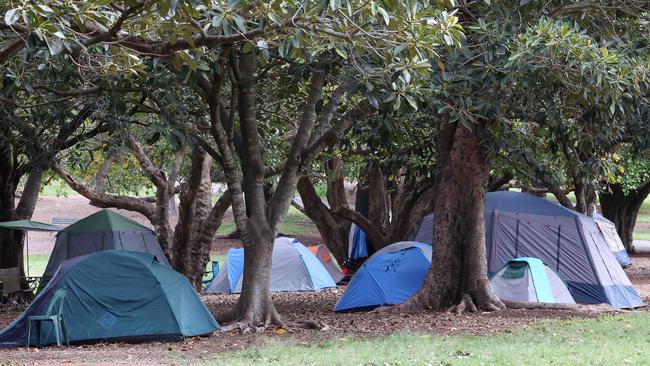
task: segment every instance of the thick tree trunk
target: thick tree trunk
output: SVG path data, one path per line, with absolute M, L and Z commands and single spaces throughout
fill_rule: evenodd
M 650 193 L 650 181 L 646 181 L 636 189 L 625 193 L 620 184 L 610 185 L 608 192 L 600 192 L 599 196 L 601 208 L 604 216 L 615 224 L 619 235 L 627 251 L 631 253 L 635 252 L 633 245 L 633 235 L 638 214 L 643 203 Z
M 16 191 L 18 183 L 16 161 L 13 157 L 11 147 L 7 146 L 0 146 L 0 221 L 11 221 L 17 219 L 15 200 Z M 24 232 L 15 230 L 0 230 L 0 268 L 8 268 L 19 267 L 21 276 L 24 276 L 23 252 L 23 244 Z
M 489 171 L 487 156 L 476 131 L 471 131 L 456 123 L 442 123 L 438 144 L 437 163 L 438 191 L 436 195 L 434 225 L 435 229 L 434 236 L 435 250 L 432 263 L 420 292 L 399 307 L 405 311 L 415 311 L 425 308 L 443 310 L 455 305 L 458 312 L 468 309 L 474 311 L 478 308 L 485 310 L 493 310 L 504 308 L 503 303 L 494 295 L 487 277 L 487 264 L 485 246 L 484 200 Z
M 0 230 L 0 268 L 7 268 L 20 267 L 21 271 L 21 275 L 24 275 L 23 256 L 23 242 L 24 232 L 16 230 Z M 16 192 L 15 186 L 11 180 L 7 181 L 8 176 L 0 172 L 0 206 L 0 221 L 12 221 L 17 219 L 15 208 L 15 201 L 14 196 Z
M 271 262 L 274 240 L 275 240 L 273 232 L 263 221 L 259 221 L 251 217 L 248 224 L 249 240 L 244 242 L 244 268 L 242 284 L 242 292 L 234 309 L 228 320 L 235 320 L 232 324 L 225 326 L 225 330 L 244 327 L 245 330 L 250 327 L 274 325 L 283 326 L 285 325 L 274 306 L 271 299 L 270 292 Z

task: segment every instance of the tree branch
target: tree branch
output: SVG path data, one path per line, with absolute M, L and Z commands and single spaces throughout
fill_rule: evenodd
M 102 208 L 106 208 L 111 207 L 138 212 L 148 218 L 152 225 L 156 225 L 155 209 L 154 205 L 142 199 L 135 197 L 104 194 L 97 194 L 63 170 L 64 169 L 54 162 L 50 164 L 52 170 L 68 184 L 68 186 L 89 200 L 91 205 Z

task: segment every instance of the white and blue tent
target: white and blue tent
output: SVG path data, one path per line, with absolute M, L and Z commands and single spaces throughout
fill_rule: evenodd
M 615 224 L 597 212 L 594 212 L 593 217 L 600 230 L 604 237 L 606 242 L 621 266 L 625 267 L 631 265 L 631 260 L 616 229 Z
M 486 248 L 490 278 L 512 259 L 520 257 L 533 257 L 539 259 L 563 278 L 576 302 L 590 304 L 607 303 L 616 308 L 629 308 L 643 306 L 643 301 L 619 264 L 595 221 L 589 217 L 539 197 L 517 192 L 502 191 L 487 193 L 486 198 L 485 216 L 486 224 Z M 432 244 L 433 236 L 433 213 L 422 220 L 414 237 L 415 241 Z
M 308 248 L 294 238 L 280 237 L 275 240 L 272 257 L 271 281 L 270 290 L 274 292 L 313 291 L 336 288 L 336 284 L 327 270 Z M 205 293 L 237 293 L 241 292 L 244 264 L 244 248 L 230 248 L 225 264 L 205 289 Z
M 379 306 L 400 304 L 416 293 L 421 288 L 432 259 L 432 249 L 430 245 L 413 242 L 399 242 L 387 246 L 378 251 L 365 261 L 349 283 L 344 294 L 337 302 L 334 311 L 339 312 L 371 309 Z
M 490 281 L 493 289 L 495 293 L 500 299 L 518 302 L 561 303 L 574 304 L 575 302 L 564 282 L 559 275 L 547 266 L 540 260 L 536 258 L 524 257 L 511 260 L 499 271 L 498 271 Z

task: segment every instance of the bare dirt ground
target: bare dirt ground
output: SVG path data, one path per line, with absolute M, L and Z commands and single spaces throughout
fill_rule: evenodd
M 284 340 L 296 344 L 311 344 L 330 339 L 372 337 L 408 331 L 447 335 L 456 334 L 486 335 L 517 330 L 542 320 L 559 320 L 593 315 L 569 311 L 547 310 L 509 310 L 492 313 L 467 314 L 459 316 L 440 312 L 424 312 L 416 315 L 359 312 L 353 313 L 335 314 L 332 310 L 344 287 L 334 291 L 311 293 L 276 293 L 272 295 L 276 307 L 287 322 L 310 320 L 326 326 L 324 330 L 309 330 L 291 327 L 286 334 L 277 334 L 273 328 L 253 334 L 242 334 L 238 332 L 216 333 L 209 337 L 193 338 L 177 343 L 155 343 L 135 344 L 109 343 L 58 348 L 50 347 L 35 349 L 0 350 L 0 364 L 33 365 L 127 364 L 132 365 L 186 365 L 214 359 L 220 353 L 258 346 L 274 340 Z M 76 196 L 63 199 L 50 197 L 40 199 L 34 219 L 50 223 L 52 217 L 68 217 L 81 218 L 97 210 L 80 197 Z M 650 256 L 634 256 L 632 265 L 626 272 L 645 300 L 650 303 Z M 203 300 L 215 317 L 231 308 L 237 300 L 237 295 L 202 295 Z M 213 251 L 223 255 L 229 247 L 242 245 L 236 240 L 217 239 L 213 244 Z M 46 234 L 40 240 L 40 253 L 49 254 L 54 238 Z M 0 312 L 0 328 L 5 326 L 18 316 L 18 312 Z M 307 245 L 318 244 L 321 239 L 311 233 L 297 237 Z M 118 211 L 144 224 L 150 225 L 142 216 L 128 212 Z M 37 241 L 30 236 L 30 251 L 33 255 L 32 243 Z M 638 310 L 648 311 L 647 307 Z

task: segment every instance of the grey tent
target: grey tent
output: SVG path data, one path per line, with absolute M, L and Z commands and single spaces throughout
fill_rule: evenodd
M 306 291 L 316 291 L 336 288 L 336 284 L 327 270 L 308 248 L 293 238 L 281 237 L 275 239 L 272 257 L 272 264 L 270 290 L 274 292 Z M 244 248 L 230 248 L 225 264 L 219 272 L 208 285 L 205 290 L 206 293 L 240 293 L 242 287 L 244 263 Z
M 536 258 L 517 258 L 510 261 L 499 271 L 495 275 L 491 280 L 491 285 L 495 293 L 500 299 L 518 302 L 568 303 L 575 303 L 575 302 L 564 282 L 555 272 Z
M 68 259 L 100 251 L 111 250 L 124 250 L 149 253 L 153 254 L 159 263 L 170 266 L 159 244 L 155 233 L 146 227 L 113 211 L 107 210 L 101 210 L 65 228 L 58 233 L 53 251 L 47 265 L 39 288 L 43 288 L 54 274 L 62 262 Z
M 522 193 L 505 191 L 487 193 L 485 211 L 486 229 L 486 245 L 489 275 L 493 275 L 512 259 L 520 257 L 537 257 L 566 280 L 568 288 L 576 302 L 589 304 L 607 303 L 616 308 L 642 307 L 644 303 L 609 248 L 596 222 L 591 218 L 541 198 Z M 433 245 L 433 214 L 425 217 L 421 222 L 413 240 Z

